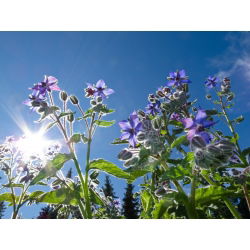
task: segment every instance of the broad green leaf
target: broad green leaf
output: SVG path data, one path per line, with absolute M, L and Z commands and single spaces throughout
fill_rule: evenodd
M 72 191 L 71 189 L 67 188 L 61 188 L 56 190 L 55 190 L 42 194 L 38 199 L 39 202 L 43 202 L 51 204 L 61 204 L 70 205 L 74 205 L 74 206 L 78 204 L 78 201 L 76 191 Z
M 163 199 L 161 200 L 159 201 L 161 202 L 156 203 L 154 209 L 152 213 L 153 218 L 156 219 L 167 218 L 171 218 L 166 212 L 169 207 L 173 204 L 173 200 L 169 199 Z
M 50 161 L 49 160 L 45 166 L 32 181 L 30 185 L 33 185 L 46 178 L 49 177 L 55 176 L 56 172 L 62 168 L 65 162 L 66 162 L 73 158 L 72 155 L 73 154 L 57 154 L 54 159 Z
M 2 193 L 4 194 L 0 194 L 0 201 L 4 201 L 12 203 L 13 201 L 13 195 L 10 193 Z M 18 202 L 19 197 L 18 196 L 14 196 L 16 202 L 17 200 Z
M 82 135 L 78 133 L 77 134 L 73 134 L 69 140 L 69 143 L 79 143 L 81 141 L 81 137 Z
M 170 147 L 173 148 L 177 147 L 179 145 L 186 140 L 186 135 L 182 135 L 184 136 L 181 136 L 174 140 Z
M 153 207 L 153 198 L 151 194 L 150 195 L 149 191 L 145 190 L 141 192 L 141 196 L 140 196 L 143 209 L 143 211 L 142 216 L 148 218 L 152 217 L 151 216 L 151 212 Z
M 201 204 L 206 203 L 220 199 L 224 197 L 233 197 L 238 195 L 238 196 L 240 195 L 236 193 L 236 190 L 232 190 L 226 189 L 222 187 L 218 186 L 207 186 L 209 187 L 205 187 L 196 189 L 195 198 L 197 203 Z
M 58 108 L 60 107 L 55 106 L 51 106 L 49 107 L 50 106 L 46 107 L 45 108 L 44 112 L 42 112 L 39 120 L 37 121 L 40 122 L 48 116 L 61 109 Z
M 114 119 L 113 121 L 97 120 L 96 120 L 95 123 L 96 124 L 101 127 L 107 127 L 111 126 L 115 123 Z
M 130 179 L 131 179 L 131 175 L 128 173 L 127 173 L 114 164 L 103 159 L 98 159 L 90 162 L 90 164 L 89 168 L 92 169 L 98 169 L 107 173 L 115 176 L 119 178 Z
M 183 179 L 183 177 L 188 176 L 190 175 L 190 171 L 182 166 L 183 165 L 176 165 L 178 166 L 173 166 L 168 168 L 167 170 L 166 168 L 164 175 L 163 173 L 163 178 L 166 179 L 170 179 L 174 180 L 179 179 Z

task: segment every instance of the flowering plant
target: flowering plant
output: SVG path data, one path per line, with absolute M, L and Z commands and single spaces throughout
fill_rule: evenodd
M 31 88 L 32 92 L 28 99 L 23 103 L 40 115 L 38 122 L 43 123 L 48 122 L 40 132 L 42 136 L 50 129 L 57 128 L 61 133 L 63 139 L 62 143 L 44 141 L 27 132 L 22 138 L 8 137 L 0 146 L 0 167 L 6 177 L 7 183 L 2 184 L 3 190 L 9 190 L 0 194 L 0 201 L 8 202 L 13 209 L 12 218 L 20 218 L 20 210 L 24 204 L 31 205 L 35 203 L 46 203 L 52 206 L 56 213 L 58 218 L 123 218 L 119 201 L 111 197 L 106 197 L 99 185 L 99 172 L 104 172 L 117 178 L 124 179 L 129 183 L 140 180 L 140 190 L 135 195 L 141 200 L 140 218 L 241 218 L 242 214 L 238 207 L 239 202 L 245 201 L 250 211 L 249 185 L 250 159 L 250 152 L 249 148 L 242 150 L 240 146 L 236 125 L 244 120 L 242 116 L 231 120 L 227 112 L 233 105 L 234 94 L 231 90 L 230 78 L 220 79 L 214 76 L 208 77 L 204 85 L 215 93 L 206 96 L 217 108 L 207 109 L 196 106 L 197 100 L 190 100 L 189 89 L 191 82 L 184 69 L 170 73 L 165 84 L 154 93 L 148 95 L 148 103 L 145 110 L 137 110 L 132 112 L 127 119 L 118 123 L 121 129 L 121 136 L 113 141 L 113 145 L 122 144 L 127 144 L 118 155 L 118 159 L 122 162 L 123 168 L 103 159 L 91 160 L 91 146 L 97 127 L 108 127 L 116 123 L 102 118 L 115 110 L 109 109 L 105 102 L 114 91 L 106 86 L 104 81 L 100 80 L 95 84 L 88 83 L 85 89 L 85 97 L 89 98 L 90 104 L 89 108 L 83 108 L 80 103 L 81 99 L 60 89 L 56 78 L 52 76 L 45 76 L 43 81 L 36 84 Z M 78 143 L 86 144 L 86 156 L 82 165 L 76 149 Z M 224 119 L 231 134 L 225 134 L 215 128 L 219 125 L 220 121 Z M 78 176 L 72 177 L 72 173 L 65 175 L 64 170 L 67 164 L 75 167 Z M 75 122 L 83 123 L 84 127 L 82 132 L 75 132 Z M 61 105 L 56 105 L 55 94 L 58 90 Z M 46 191 L 41 190 L 41 186 L 47 187 Z M 35 187 L 39 190 L 31 191 Z M 33 144 L 34 140 L 38 145 Z

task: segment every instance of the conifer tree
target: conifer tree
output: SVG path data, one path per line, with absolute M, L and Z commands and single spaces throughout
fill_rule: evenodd
M 3 201 L 1 202 L 0 203 L 0 218 L 1 220 L 4 214 L 4 210 L 5 212 L 6 207 Z M 1 176 L 0 178 L 1 180 Z
M 131 184 L 127 184 L 126 191 L 123 200 L 122 212 L 125 217 L 125 218 L 130 219 L 136 219 L 140 216 L 138 214 L 139 212 L 139 203 L 138 199 L 133 197 L 133 190 L 134 186 Z
M 114 199 L 118 198 L 115 194 L 114 189 L 110 180 L 110 177 L 106 175 L 105 180 L 104 188 L 103 186 L 102 188 L 104 193 L 106 197 L 112 197 Z

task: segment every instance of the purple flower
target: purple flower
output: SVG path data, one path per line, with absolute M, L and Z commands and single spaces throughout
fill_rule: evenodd
M 171 120 L 180 121 L 181 121 L 181 115 L 177 113 L 173 113 L 170 118 Z
M 94 95 L 96 91 L 95 87 L 92 85 L 88 83 L 87 82 L 88 87 L 85 89 L 86 95 L 86 97 L 90 97 L 94 96 Z
M 130 116 L 128 120 L 124 120 L 120 122 L 119 121 L 119 126 L 120 126 L 123 132 L 120 138 L 122 140 L 128 140 L 130 145 L 133 147 L 135 147 L 137 143 L 136 135 L 142 130 L 142 123 L 140 122 L 138 117 L 135 111 L 130 115 Z
M 189 118 L 182 119 L 182 122 L 186 130 L 187 129 L 188 130 L 187 137 L 189 141 L 190 139 L 190 142 L 195 135 L 199 135 L 203 138 L 206 143 L 208 143 L 211 141 L 212 137 L 210 134 L 205 131 L 205 128 L 208 128 L 214 125 L 216 122 L 211 121 L 207 120 L 207 115 L 205 110 L 201 110 L 200 108 L 197 113 L 195 119 Z
M 178 71 L 178 70 L 175 72 L 171 72 L 167 78 L 168 81 L 167 86 L 171 86 L 180 87 L 184 84 L 187 83 L 192 83 L 190 82 L 192 81 L 188 80 L 188 76 L 186 76 L 185 70 L 182 70 Z
M 22 103 L 30 107 L 30 108 L 33 112 L 36 108 L 40 107 L 40 105 L 44 102 L 46 98 L 42 95 L 35 95 L 33 94 L 28 97 L 30 98 L 26 100 Z
M 57 84 L 58 82 L 58 81 L 55 77 L 51 76 L 46 76 L 45 74 L 43 81 L 38 83 L 32 88 L 33 92 L 32 95 L 37 96 L 41 96 L 39 95 L 45 96 L 47 92 L 51 92 L 52 90 L 59 91 L 60 91 L 60 89 Z
M 155 103 L 149 103 L 146 107 L 146 113 L 149 114 L 153 115 L 153 116 L 160 112 L 161 110 L 160 108 L 161 102 L 159 101 L 157 99 Z
M 218 81 L 218 78 L 217 77 L 213 77 L 209 76 L 205 82 L 205 85 L 209 88 L 213 88 L 217 85 Z
M 87 85 L 89 86 L 85 89 L 86 93 L 87 98 L 88 97 L 92 96 L 97 97 L 101 97 L 103 99 L 107 98 L 107 96 L 113 94 L 114 92 L 114 90 L 106 87 L 104 80 L 100 80 L 94 85 L 88 83 Z

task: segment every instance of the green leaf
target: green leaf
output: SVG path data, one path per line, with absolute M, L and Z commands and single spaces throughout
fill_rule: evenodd
M 209 187 L 200 188 L 196 189 L 196 191 L 195 198 L 197 203 L 201 204 L 206 203 L 220 199 L 224 197 L 228 197 L 229 196 L 233 197 L 236 195 L 240 195 L 236 193 L 236 190 L 232 190 L 226 189 L 222 187 L 218 186 L 207 186 Z
M 64 112 L 60 113 L 60 115 L 58 117 L 59 119 L 66 116 L 77 113 L 75 112 Z
M 150 195 L 149 191 L 145 190 L 143 192 L 142 190 L 141 196 L 140 196 L 143 209 L 143 211 L 142 216 L 148 218 L 152 217 L 151 216 L 151 212 L 153 207 L 153 198 L 151 194 Z
M 209 116 L 218 114 L 218 111 L 215 109 L 211 109 L 213 110 L 205 110 L 206 114 Z
M 13 187 L 16 188 L 14 187 L 20 188 L 24 188 L 24 185 L 23 184 L 9 183 L 8 184 L 4 184 L 1 186 L 8 188 Z
M 170 147 L 173 148 L 177 147 L 179 145 L 185 141 L 186 139 L 186 135 L 182 135 L 184 136 L 181 136 L 174 140 Z
M 45 131 L 47 131 L 51 129 L 55 124 L 56 126 L 57 121 L 49 123 L 45 129 Z
M 45 166 L 32 181 L 29 185 L 33 185 L 46 178 L 49 177 L 55 176 L 56 172 L 62 168 L 65 162 L 66 162 L 73 158 L 72 154 L 59 154 L 55 156 L 53 160 L 47 162 L 47 163 Z
M 115 176 L 119 178 L 127 179 L 131 179 L 131 175 L 128 173 L 127 173 L 114 164 L 103 159 L 98 159 L 90 162 L 89 168 L 92 169 L 98 169 L 107 173 Z
M 161 200 L 159 201 L 161 202 L 156 203 L 154 209 L 152 213 L 153 218 L 156 219 L 167 218 L 171 218 L 166 212 L 169 207 L 173 204 L 173 200 L 169 199 L 163 199 Z
M 107 127 L 111 126 L 115 123 L 114 119 L 113 121 L 97 120 L 96 120 L 95 123 L 96 124 L 101 127 Z
M 4 201 L 8 202 L 13 203 L 13 197 L 11 193 L 2 193 L 4 194 L 0 194 L 0 201 Z M 16 202 L 17 200 L 18 202 L 19 197 L 18 196 L 14 196 Z
M 81 137 L 82 135 L 78 133 L 77 134 L 73 134 L 69 140 L 69 143 L 79 143 L 81 141 Z
M 166 172 L 164 173 L 162 178 L 165 179 L 170 179 L 174 180 L 183 179 L 183 177 L 188 176 L 190 175 L 190 171 L 187 169 L 185 169 L 182 165 L 178 165 L 176 166 L 170 167 L 164 171 Z
M 126 140 L 122 140 L 118 138 L 116 138 L 111 144 L 115 145 L 120 144 L 126 144 L 129 142 Z
M 92 202 L 98 205 L 103 206 L 104 206 L 104 202 L 103 201 L 99 195 L 98 193 L 91 189 L 90 190 L 90 198 Z
M 58 108 L 60 107 L 54 106 L 50 106 L 49 108 L 49 106 L 45 108 L 44 112 L 42 112 L 39 120 L 37 121 L 40 122 L 48 116 L 61 109 Z
M 43 202 L 51 204 L 59 204 L 72 205 L 76 206 L 78 203 L 78 201 L 76 191 L 72 191 L 71 189 L 67 188 L 59 188 L 61 189 L 54 190 L 43 194 L 38 198 L 38 202 Z
M 249 155 L 250 153 L 250 147 L 247 148 L 242 151 L 242 155 L 245 156 Z

